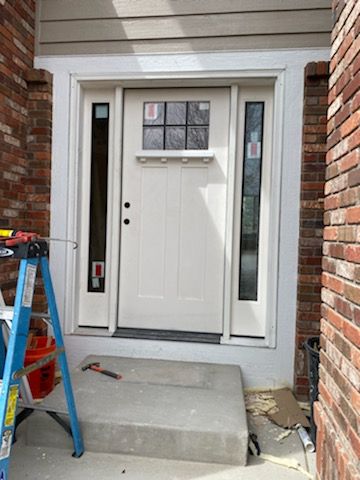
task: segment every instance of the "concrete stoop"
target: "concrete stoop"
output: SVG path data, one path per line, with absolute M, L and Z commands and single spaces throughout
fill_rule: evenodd
M 240 370 L 238 366 L 100 356 L 88 356 L 83 363 L 97 361 L 104 368 L 120 373 L 123 377 L 120 381 L 89 370 L 83 372 L 79 366 L 71 375 L 86 451 L 127 454 L 149 457 L 237 465 L 246 465 L 248 433 Z M 37 411 L 27 421 L 27 441 L 28 445 L 72 448 L 72 442 L 61 427 L 45 414 Z M 66 411 L 63 388 L 61 384 L 45 400 L 46 405 Z

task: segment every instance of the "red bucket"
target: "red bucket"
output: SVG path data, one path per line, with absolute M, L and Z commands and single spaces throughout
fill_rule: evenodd
M 33 398 L 43 398 L 53 390 L 55 378 L 55 359 L 54 359 L 42 367 L 27 375 Z M 32 337 L 31 345 L 26 349 L 24 365 L 25 367 L 43 358 L 56 350 L 55 339 L 52 337 L 42 336 Z

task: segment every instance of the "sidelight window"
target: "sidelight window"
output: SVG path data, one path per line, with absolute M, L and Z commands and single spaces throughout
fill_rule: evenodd
M 262 155 L 264 106 L 264 102 L 246 102 L 245 109 L 245 131 L 244 154 L 243 175 L 242 198 L 240 253 L 239 300 L 257 300 L 258 294 L 258 273 L 259 241 L 260 211 L 261 178 L 262 162 Z
M 105 292 L 105 269 L 106 247 L 107 202 L 107 198 L 108 182 L 107 178 L 108 172 L 108 148 L 109 126 L 109 104 L 105 103 L 93 103 L 92 108 L 91 147 L 91 177 L 90 200 L 90 222 L 89 245 L 88 286 L 88 292 Z

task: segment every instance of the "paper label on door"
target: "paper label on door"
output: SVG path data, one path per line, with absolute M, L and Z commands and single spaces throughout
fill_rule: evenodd
M 22 306 L 25 307 L 30 308 L 32 305 L 36 275 L 37 266 L 29 264 L 26 268 L 25 281 L 25 283 L 22 300 Z
M 12 430 L 4 430 L 1 443 L 0 456 L 0 460 L 2 460 L 9 457 L 12 443 Z

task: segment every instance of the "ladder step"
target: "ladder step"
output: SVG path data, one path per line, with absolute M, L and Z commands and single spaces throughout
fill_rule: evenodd
M 55 350 L 55 351 L 35 362 L 14 372 L 13 377 L 15 379 L 19 379 L 44 366 L 48 363 L 53 360 L 58 356 L 65 351 L 65 347 L 60 347 Z
M 30 404 L 19 401 L 18 406 L 19 408 L 26 409 L 30 409 L 36 411 L 46 412 L 50 412 L 55 413 L 60 415 L 69 416 L 69 412 L 65 410 L 60 410 L 53 407 L 47 406 L 43 404 Z
M 14 307 L 9 307 L 1 306 L 0 309 L 0 320 L 13 320 L 14 311 Z M 51 316 L 47 313 L 36 312 L 32 312 L 31 316 L 34 318 L 41 318 L 45 320 L 45 321 L 49 321 Z
M 0 320 L 11 320 L 13 319 L 14 311 L 14 307 L 7 307 L 1 306 L 0 309 Z

